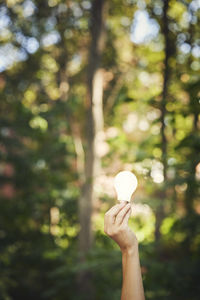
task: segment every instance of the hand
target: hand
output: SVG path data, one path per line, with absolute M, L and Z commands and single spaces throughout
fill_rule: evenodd
M 119 246 L 122 252 L 130 251 L 134 251 L 137 248 L 138 244 L 137 239 L 135 235 L 131 230 L 128 225 L 128 221 L 131 214 L 131 204 L 124 201 L 123 202 L 114 206 L 109 210 L 106 212 L 104 220 L 104 232 L 116 242 Z

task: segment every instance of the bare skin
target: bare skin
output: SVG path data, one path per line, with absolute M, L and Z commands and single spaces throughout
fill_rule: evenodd
M 138 242 L 135 234 L 133 233 L 128 225 L 128 221 L 131 214 L 131 205 L 124 201 L 123 202 L 114 206 L 108 211 L 106 212 L 104 222 L 104 229 L 105 233 L 115 241 L 119 246 L 121 250 L 122 254 L 123 283 L 122 286 L 121 300 L 145 300 L 144 292 L 141 273 L 140 263 L 139 259 Z

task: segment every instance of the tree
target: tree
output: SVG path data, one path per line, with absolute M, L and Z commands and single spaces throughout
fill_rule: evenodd
M 103 130 L 103 71 L 101 68 L 101 58 L 105 43 L 105 19 L 106 1 L 102 0 L 101 1 L 95 0 L 92 4 L 90 25 L 91 39 L 90 49 L 88 55 L 88 68 L 87 75 L 88 79 L 87 86 L 86 113 L 86 135 L 85 158 L 85 169 L 84 184 L 82 190 L 82 194 L 79 201 L 79 211 L 80 225 L 79 242 L 80 240 L 79 251 L 81 257 L 81 261 L 84 262 L 89 251 L 91 249 L 93 237 L 92 228 L 92 216 L 95 203 L 94 182 L 100 171 L 101 165 L 100 159 L 98 155 L 98 150 L 100 135 Z M 89 275 L 85 272 L 80 274 L 79 279 L 81 288 L 88 297 L 94 298 L 91 294 L 91 283 L 87 280 Z

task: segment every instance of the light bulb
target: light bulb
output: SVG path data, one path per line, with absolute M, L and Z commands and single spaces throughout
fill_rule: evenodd
M 123 172 L 119 172 L 115 177 L 114 181 L 114 185 L 117 195 L 117 199 L 120 201 L 130 201 L 133 193 L 136 190 L 137 186 L 137 179 L 135 175 L 129 171 L 121 171 Z

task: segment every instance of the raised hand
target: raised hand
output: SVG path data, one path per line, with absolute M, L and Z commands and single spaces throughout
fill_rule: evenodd
M 128 221 L 131 214 L 131 205 L 125 201 L 122 202 L 114 206 L 109 210 L 106 212 L 104 220 L 104 232 L 116 242 L 119 246 L 122 252 L 127 251 L 134 251 L 134 250 L 138 245 L 137 239 L 134 233 L 133 233 L 128 225 Z

